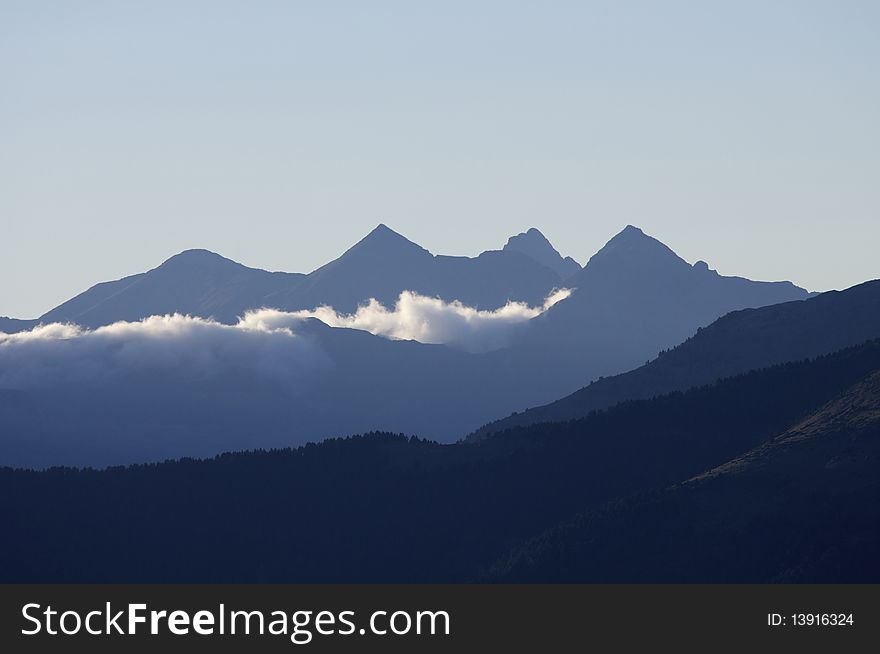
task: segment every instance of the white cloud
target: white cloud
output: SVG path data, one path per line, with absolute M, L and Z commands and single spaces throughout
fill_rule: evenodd
M 13 334 L 0 333 L 0 388 L 25 389 L 69 383 L 95 383 L 110 382 L 143 373 L 170 373 L 176 378 L 198 378 L 222 373 L 251 374 L 285 383 L 297 383 L 329 361 L 317 343 L 296 335 L 288 328 L 252 327 L 241 324 L 232 327 L 209 320 L 176 314 L 150 317 L 138 322 L 119 322 L 92 330 L 73 325 L 56 323 L 38 326 L 30 331 Z
M 392 310 L 373 300 L 350 315 L 339 314 L 330 307 L 319 307 L 311 311 L 285 312 L 267 308 L 249 312 L 232 326 L 201 318 L 179 315 L 152 316 L 138 322 L 120 322 L 94 329 L 58 323 L 37 326 L 30 331 L 11 334 L 0 333 L 0 388 L 27 389 L 68 384 L 112 383 L 141 375 L 163 374 L 175 379 L 200 379 L 210 375 L 230 374 L 241 378 L 254 377 L 295 385 L 305 382 L 311 374 L 330 365 L 330 359 L 317 342 L 296 332 L 303 320 L 314 317 L 331 326 L 360 329 L 391 339 L 411 339 L 426 343 L 445 344 L 472 352 L 487 351 L 508 345 L 515 329 L 570 294 L 568 290 L 555 291 L 540 308 L 514 302 L 493 311 L 480 311 L 457 302 L 450 303 L 404 291 Z
M 425 343 L 445 344 L 472 352 L 480 352 L 500 348 L 509 344 L 516 328 L 570 295 L 570 289 L 559 289 L 548 295 L 542 307 L 532 307 L 520 302 L 510 302 L 497 310 L 483 311 L 467 306 L 457 301 L 449 302 L 408 291 L 402 292 L 392 310 L 373 299 L 367 304 L 359 307 L 354 314 L 339 314 L 332 307 L 322 306 L 310 311 L 301 311 L 291 314 L 276 312 L 271 318 L 262 318 L 262 312 L 247 315 L 243 322 L 277 325 L 284 324 L 285 316 L 316 318 L 331 326 L 359 329 L 392 339 L 410 339 Z

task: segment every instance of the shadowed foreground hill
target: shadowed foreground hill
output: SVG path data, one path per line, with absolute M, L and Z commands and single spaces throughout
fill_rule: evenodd
M 574 419 L 585 416 L 594 410 L 608 407 L 625 400 L 643 399 L 708 383 L 721 378 L 780 363 L 818 356 L 880 337 L 880 280 L 861 284 L 840 292 L 828 292 L 807 300 L 790 302 L 729 313 L 673 349 L 662 353 L 658 358 L 630 372 L 598 380 L 570 395 L 549 404 L 531 409 L 488 424 L 471 436 L 472 440 L 515 426 Z
M 716 468 L 662 491 L 610 503 L 548 532 L 519 549 L 488 576 L 493 580 L 559 582 L 780 582 L 809 580 L 816 582 L 860 582 L 880 580 L 880 472 L 880 373 L 875 373 L 781 435 Z
M 0 521 L 7 536 L 0 541 L 0 580 L 5 581 L 223 581 L 227 582 L 462 581 L 480 579 L 519 546 L 577 514 L 596 510 L 614 500 L 670 487 L 738 458 L 776 437 L 880 367 L 880 342 L 876 341 L 816 360 L 787 364 L 731 378 L 709 386 L 648 401 L 629 402 L 577 421 L 520 428 L 476 445 L 442 445 L 383 433 L 332 441 L 292 450 L 224 455 L 208 461 L 189 460 L 100 471 L 57 469 L 41 472 L 0 470 Z M 805 581 L 819 577 L 827 536 L 856 543 L 859 526 L 872 520 L 871 505 L 855 503 L 853 520 L 822 523 L 822 517 L 841 513 L 822 510 L 816 530 L 792 530 L 788 559 L 767 558 L 759 564 L 765 575 Z M 688 580 L 736 579 L 754 568 L 707 561 L 692 574 L 685 568 L 671 569 Z M 747 557 L 762 556 L 763 530 L 727 525 Z M 764 501 L 775 521 L 774 503 L 787 501 L 784 487 L 760 496 L 744 491 L 743 502 Z M 656 544 L 645 538 L 629 543 L 629 552 L 649 564 Z M 861 446 L 872 442 L 850 437 L 849 458 L 873 455 Z M 822 498 L 822 488 L 802 476 L 804 492 Z M 776 528 L 781 540 L 790 534 L 782 521 Z M 861 466 L 867 484 L 872 479 L 870 467 Z M 685 532 L 689 528 L 686 515 L 678 517 Z M 854 427 L 843 423 L 843 438 Z

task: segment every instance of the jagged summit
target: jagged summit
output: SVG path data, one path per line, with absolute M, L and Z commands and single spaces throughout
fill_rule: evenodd
M 388 227 L 385 223 L 380 223 L 363 238 L 345 252 L 340 258 L 341 259 L 355 255 L 369 255 L 382 257 L 403 254 L 412 254 L 433 256 L 429 251 Z
M 393 306 L 405 290 L 450 301 L 457 300 L 468 306 L 492 310 L 505 306 L 510 300 L 540 305 L 552 290 L 560 285 L 559 274 L 524 254 L 496 251 L 486 252 L 477 257 L 435 255 L 383 224 L 379 224 L 364 237 L 337 258 L 308 274 L 302 284 L 267 299 L 268 305 L 289 310 L 308 309 L 327 304 L 344 313 L 352 313 L 372 298 L 388 307 Z
M 547 239 L 539 229 L 532 227 L 525 231 L 509 238 L 504 249 L 509 249 L 518 245 L 530 246 L 528 245 L 544 248 L 549 248 L 555 250 Z
M 532 227 L 526 231 L 510 237 L 502 251 L 516 251 L 525 255 L 555 271 L 563 279 L 570 277 L 581 269 L 580 264 L 570 257 L 563 258 L 546 237 L 536 228 Z

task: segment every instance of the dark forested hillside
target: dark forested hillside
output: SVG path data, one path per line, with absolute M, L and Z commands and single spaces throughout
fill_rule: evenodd
M 523 427 L 475 445 L 442 445 L 391 434 L 373 434 L 287 450 L 231 454 L 204 461 L 191 460 L 104 470 L 0 471 L 0 523 L 9 537 L 0 540 L 0 577 L 4 581 L 319 581 L 461 581 L 481 579 L 513 551 L 553 526 L 618 499 L 666 488 L 717 467 L 771 440 L 880 367 L 880 342 L 876 341 L 829 356 L 748 373 L 688 392 L 624 404 L 573 422 Z M 807 539 L 797 546 L 810 563 L 814 544 Z M 814 568 L 806 567 L 799 579 L 810 579 Z M 760 532 L 744 532 L 743 539 L 760 538 Z M 696 568 L 711 579 L 712 567 Z
M 669 488 L 608 503 L 542 534 L 500 561 L 487 578 L 498 581 L 587 582 L 783 582 L 800 581 L 861 583 L 880 580 L 880 475 L 880 373 L 875 373 L 778 437 L 721 466 Z

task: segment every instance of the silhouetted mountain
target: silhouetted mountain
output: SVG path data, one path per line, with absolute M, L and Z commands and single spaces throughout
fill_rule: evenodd
M 359 304 L 373 296 L 387 306 L 393 305 L 401 290 L 406 290 L 407 284 L 424 285 L 433 256 L 430 252 L 403 237 L 381 223 L 365 237 L 336 259 L 309 274 L 301 287 L 279 292 L 268 299 L 268 306 L 292 310 L 307 309 L 326 304 L 347 313 L 355 310 Z
M 526 232 L 510 237 L 502 251 L 516 251 L 526 255 L 557 273 L 563 282 L 581 270 L 581 266 L 571 257 L 563 258 L 540 231 L 533 227 Z
M 515 349 L 476 355 L 414 342 L 395 342 L 360 331 L 332 329 L 312 319 L 296 329 L 323 362 L 292 387 L 286 382 L 261 375 L 258 365 L 243 370 L 233 365 L 219 365 L 208 375 L 195 379 L 185 366 L 128 372 L 123 383 L 109 383 L 100 377 L 79 382 L 62 374 L 56 384 L 30 393 L 30 399 L 44 417 L 45 429 L 35 430 L 33 421 L 20 414 L 0 416 L 5 436 L 0 441 L 0 462 L 22 466 L 75 465 L 106 465 L 157 460 L 181 456 L 208 456 L 222 450 L 296 445 L 311 440 L 371 430 L 393 430 L 444 441 L 453 441 L 496 416 L 505 415 L 542 397 L 559 397 L 560 380 L 581 372 L 571 361 L 552 359 L 553 347 L 536 350 L 538 362 L 532 363 Z M 754 368 L 828 352 L 880 334 L 880 281 L 808 300 L 730 314 L 650 364 L 625 375 L 604 379 L 554 404 L 490 424 L 478 432 L 478 437 L 519 423 L 571 419 L 627 399 L 644 398 L 705 383 Z
M 598 380 L 570 395 L 547 405 L 534 408 L 486 425 L 475 434 L 476 438 L 517 425 L 573 419 L 628 399 L 642 399 L 711 382 L 717 379 L 762 367 L 824 354 L 880 336 L 880 281 L 872 281 L 838 292 L 827 292 L 807 300 L 733 312 L 716 321 L 681 344 L 638 369 L 619 375 Z
M 581 285 L 572 297 L 557 304 L 507 349 L 471 356 L 443 347 L 396 343 L 361 332 L 303 327 L 303 337 L 325 364 L 299 376 L 293 388 L 273 368 L 299 370 L 288 349 L 253 356 L 248 363 L 236 364 L 236 347 L 223 337 L 204 351 L 204 359 L 174 366 L 166 364 L 181 355 L 165 351 L 186 336 L 153 340 L 160 349 L 143 356 L 141 346 L 91 337 L 93 362 L 58 364 L 54 377 L 34 364 L 37 375 L 52 377 L 50 385 L 22 384 L 28 360 L 5 357 L 0 386 L 27 391 L 48 422 L 46 430 L 30 437 L 31 422 L 5 419 L 0 425 L 8 437 L 0 438 L 0 462 L 19 465 L 85 464 L 102 465 L 154 460 L 178 456 L 206 456 L 226 449 L 294 445 L 331 436 L 374 430 L 404 431 L 444 441 L 458 439 L 492 419 L 569 394 L 596 376 L 625 369 L 634 350 L 649 348 L 671 318 L 644 289 L 662 278 L 684 293 L 707 274 L 717 294 L 697 292 L 692 314 L 707 315 L 727 302 L 768 300 L 765 289 L 779 287 L 735 279 L 736 294 L 726 292 L 730 279 L 694 270 L 661 244 L 628 227 L 573 277 Z M 403 288 L 489 307 L 515 298 L 537 304 L 559 281 L 558 274 L 516 249 L 484 253 L 476 258 L 435 256 L 382 225 L 335 261 L 306 276 L 251 269 L 204 250 L 185 251 L 151 271 L 94 287 L 42 317 L 43 322 L 70 321 L 92 326 L 177 311 L 232 322 L 247 309 L 265 305 L 293 309 L 329 303 L 345 311 L 371 296 L 390 304 Z M 121 371 L 132 360 L 131 370 L 112 382 L 98 374 L 74 375 L 73 368 Z M 688 382 L 701 384 L 737 370 L 721 369 Z M 636 303 L 616 297 L 609 289 L 618 288 L 641 299 Z M 638 330 L 617 324 L 638 314 Z M 525 234 L 525 243 L 544 241 L 536 231 Z M 61 357 L 84 351 L 71 343 Z M 144 364 L 151 356 L 167 363 L 160 367 Z M 284 364 L 263 360 L 283 355 Z M 629 286 L 617 283 L 615 275 L 627 278 Z M 619 306 L 628 302 L 632 312 L 622 313 Z M 205 378 L 197 378 L 191 368 L 202 369 Z M 769 361 L 743 358 L 761 366 Z M 584 298 L 596 303 L 584 308 Z
M 95 327 L 122 320 L 136 321 L 151 315 L 178 313 L 214 318 L 222 322 L 233 322 L 248 309 L 261 308 L 261 299 L 279 289 L 299 285 L 306 276 L 295 273 L 275 273 L 247 267 L 206 250 L 188 250 L 172 257 L 155 269 L 118 280 L 99 284 L 41 316 L 40 322 L 73 322 L 84 326 Z
M 665 490 L 619 500 L 594 509 L 530 541 L 496 566 L 490 578 L 504 581 L 649 583 L 666 582 L 778 582 L 863 583 L 880 579 L 880 478 L 876 469 L 880 454 L 880 372 L 876 372 L 779 436 L 726 463 Z
M 383 225 L 379 226 L 339 258 L 308 274 L 272 272 L 247 267 L 205 250 L 188 250 L 172 257 L 155 269 L 114 281 L 98 284 L 41 316 L 41 322 L 73 322 L 85 326 L 94 327 L 122 320 L 134 321 L 153 315 L 176 313 L 213 318 L 221 322 L 232 323 L 247 310 L 267 307 L 288 310 L 312 309 L 327 304 L 348 314 L 373 297 L 387 306 L 393 306 L 402 291 L 409 290 L 481 308 L 495 309 L 512 300 L 540 306 L 550 291 L 562 284 L 559 275 L 531 257 L 513 250 L 484 252 L 476 258 L 436 256 Z M 0 318 L 0 331 L 19 331 L 30 328 L 36 322 L 4 322 Z
M 591 258 L 584 268 L 566 281 L 566 286 L 576 289 L 571 296 L 534 320 L 523 347 L 542 348 L 547 345 L 561 351 L 560 357 L 575 358 L 590 379 L 631 369 L 655 357 L 659 351 L 677 345 L 703 327 L 730 311 L 807 298 L 808 292 L 788 282 L 756 282 L 742 278 L 721 276 L 701 262 L 691 266 L 666 246 L 629 225 Z
M 277 293 L 267 298 L 266 305 L 289 310 L 307 309 L 324 304 L 332 306 L 338 311 L 350 313 L 369 298 L 375 298 L 386 306 L 393 306 L 402 291 L 408 290 L 449 301 L 458 300 L 467 305 L 485 309 L 495 309 L 511 301 L 520 301 L 539 306 L 552 289 L 560 285 L 561 280 L 555 272 L 520 252 L 485 252 L 475 258 L 434 255 L 384 225 L 380 225 L 337 259 L 309 274 L 304 284 L 299 287 Z
M 16 319 L 3 316 L 0 316 L 0 333 L 14 333 L 29 330 L 38 324 L 39 320 L 28 320 Z
M 327 441 L 293 450 L 226 455 L 202 462 L 189 460 L 100 471 L 52 470 L 41 472 L 0 469 L 0 523 L 14 538 L 0 539 L 0 581 L 272 581 L 463 581 L 477 579 L 517 543 L 526 543 L 578 513 L 590 515 L 613 501 L 671 487 L 746 454 L 787 430 L 874 371 L 880 370 L 880 340 L 814 360 L 787 364 L 727 379 L 710 386 L 645 401 L 629 402 L 580 420 L 520 428 L 475 445 L 442 445 L 388 434 Z M 649 569 L 653 561 L 669 560 L 674 546 L 658 543 L 666 533 L 696 558 L 701 578 L 670 562 L 690 580 L 752 578 L 752 571 L 803 581 L 832 578 L 822 566 L 832 538 L 849 554 L 859 554 L 877 532 L 876 437 L 864 438 L 873 414 L 850 395 L 824 418 L 804 423 L 773 448 L 786 462 L 761 474 L 768 484 L 722 496 L 718 520 L 703 522 L 714 506 L 695 507 L 691 532 L 688 512 L 665 513 L 669 528 L 648 515 L 634 514 L 636 523 L 614 523 L 606 544 L 620 533 L 640 536 L 618 544 L 638 570 Z M 790 457 L 812 424 L 833 424 L 839 428 L 836 445 L 815 456 L 815 449 Z M 722 538 L 733 538 L 729 560 L 710 559 Z M 876 581 L 876 566 L 864 570 L 860 581 Z M 736 510 L 738 497 L 762 503 Z M 699 559 L 704 534 L 711 549 Z M 848 465 L 855 474 L 851 482 L 844 479 Z
M 770 284 L 716 275 L 701 263 L 691 267 L 660 243 L 630 226 L 614 238 L 582 269 L 570 258 L 563 259 L 537 229 L 512 237 L 502 251 L 487 251 L 474 258 L 434 255 L 381 224 L 337 259 L 307 275 L 252 269 L 205 250 L 189 250 L 176 255 L 151 271 L 96 285 L 39 317 L 41 322 L 71 322 L 90 327 L 172 313 L 189 314 L 231 323 L 247 310 L 267 307 L 293 311 L 327 305 L 348 314 L 373 297 L 391 307 L 405 289 L 482 309 L 496 309 L 513 300 L 539 306 L 553 289 L 565 286 L 577 287 L 574 294 L 536 321 L 520 344 L 519 366 L 531 367 L 547 344 L 557 351 L 547 354 L 552 360 L 569 361 L 570 373 L 558 379 L 553 391 L 567 393 L 595 376 L 620 372 L 683 340 L 700 327 L 730 310 L 806 297 L 806 292 L 787 282 Z M 12 332 L 31 328 L 36 322 L 0 319 L 0 329 Z

